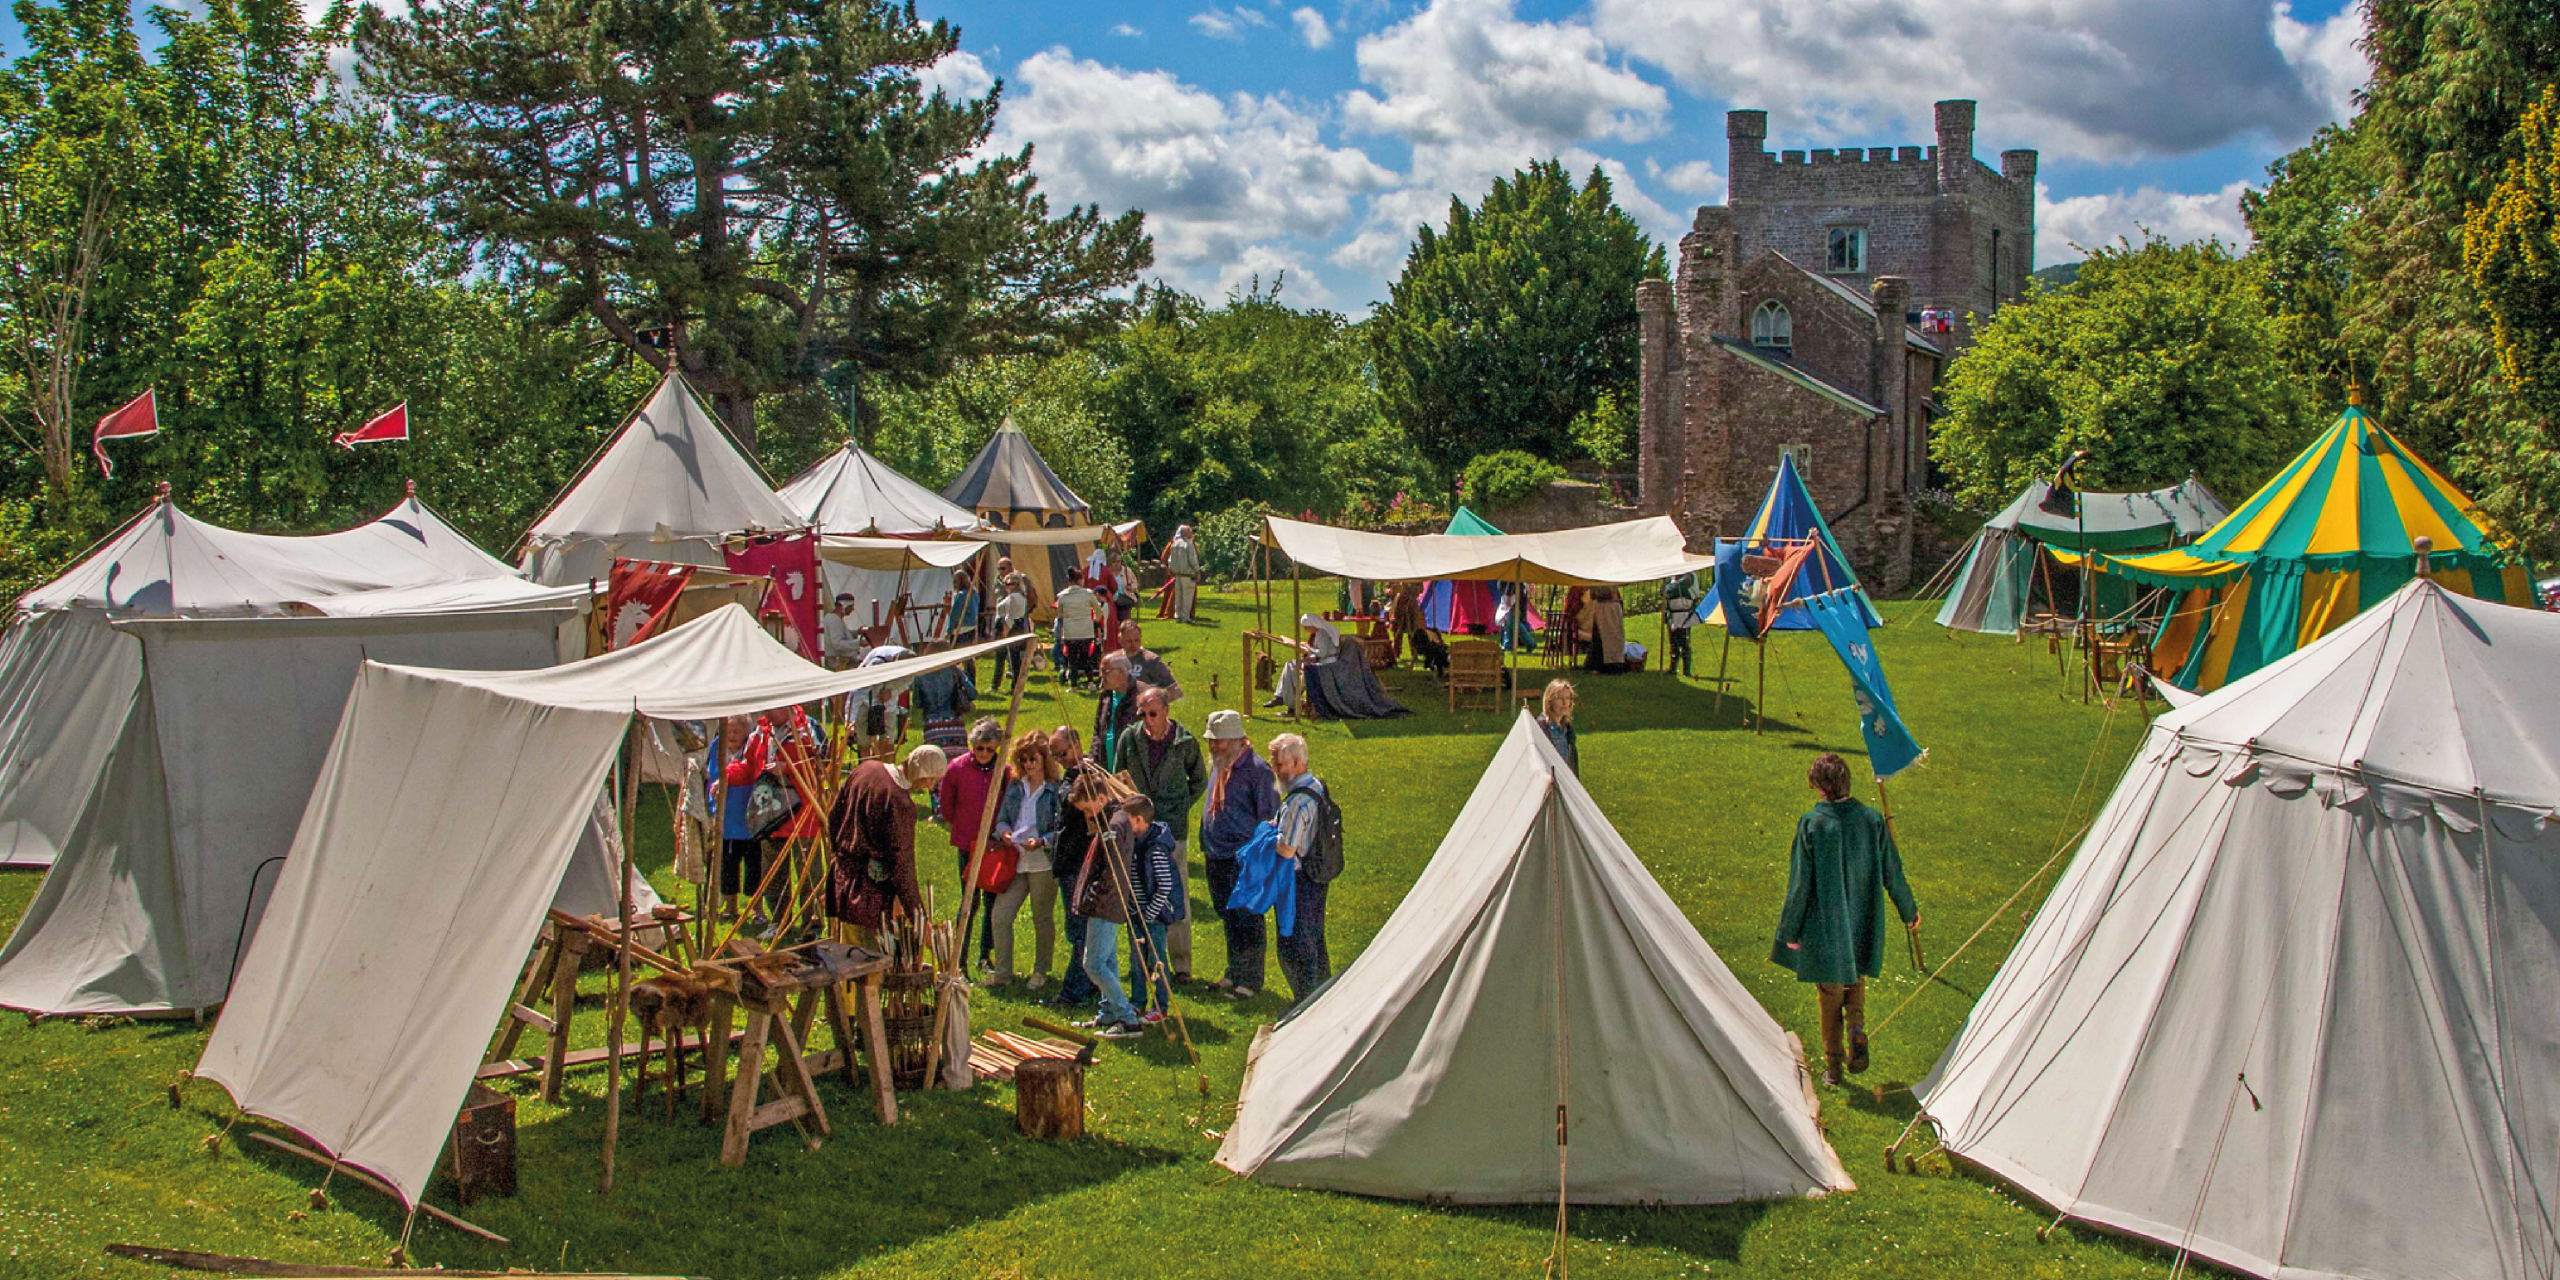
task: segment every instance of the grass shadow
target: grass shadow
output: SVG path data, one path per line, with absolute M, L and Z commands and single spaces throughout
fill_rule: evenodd
M 1644 1206 L 1573 1205 L 1567 1216 L 1567 1231 L 1575 1245 L 1667 1249 L 1712 1263 L 1739 1263 L 1746 1235 L 1770 1213 L 1776 1201 L 1757 1200 L 1715 1205 Z M 1552 1230 L 1556 1214 L 1552 1206 L 1465 1206 L 1444 1208 L 1439 1211 L 1453 1217 L 1496 1222 L 1529 1230 Z
M 809 1274 L 833 1270 L 1118 1178 L 1184 1160 L 1187 1153 L 1095 1135 L 1062 1142 L 1025 1141 L 1014 1129 L 1009 1086 L 987 1082 L 968 1092 L 901 1092 L 897 1125 L 878 1124 L 869 1093 L 832 1074 L 818 1081 L 833 1133 L 813 1152 L 789 1124 L 754 1134 L 743 1168 L 720 1166 L 721 1127 L 698 1119 L 698 1104 L 687 1095 L 670 1122 L 654 1089 L 643 1106 L 626 1094 L 613 1192 L 596 1192 L 605 1108 L 600 1077 L 591 1076 L 556 1109 L 542 1107 L 520 1090 L 519 1196 L 481 1200 L 461 1214 L 514 1242 L 506 1249 L 422 1224 L 412 1242 L 418 1265 L 461 1267 L 545 1266 L 697 1274 Z M 439 1205 L 457 1204 L 450 1178 L 440 1171 L 427 1193 Z M 314 1183 L 319 1169 L 279 1155 Z M 397 1236 L 400 1214 L 391 1207 L 386 1230 Z M 341 1201 L 373 1218 L 374 1205 Z M 1094 1072 L 1114 1071 L 1107 1057 Z

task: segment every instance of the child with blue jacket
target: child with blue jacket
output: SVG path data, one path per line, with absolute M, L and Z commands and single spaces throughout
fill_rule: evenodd
M 1130 871 L 1135 902 L 1129 915 L 1134 943 L 1136 931 L 1144 929 L 1144 946 L 1133 947 L 1130 992 L 1142 1022 L 1159 1022 L 1170 1009 L 1171 988 L 1165 949 L 1168 926 L 1188 916 L 1174 838 L 1167 825 L 1155 820 L 1154 804 L 1140 793 L 1122 801 L 1121 811 L 1132 827 Z

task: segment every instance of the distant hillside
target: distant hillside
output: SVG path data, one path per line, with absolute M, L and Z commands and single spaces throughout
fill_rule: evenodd
M 2046 267 L 2032 273 L 2032 278 L 2048 289 L 2058 289 L 2075 283 L 2080 263 L 2075 261 Z

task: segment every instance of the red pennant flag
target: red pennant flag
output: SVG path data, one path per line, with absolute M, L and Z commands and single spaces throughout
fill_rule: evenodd
M 333 438 L 333 443 L 351 452 L 357 444 L 408 440 L 409 436 L 406 404 L 404 400 L 389 410 L 369 420 L 355 431 L 338 433 Z
M 686 564 L 615 559 L 612 566 L 607 601 L 607 648 L 619 650 L 650 636 L 667 620 L 693 573 L 694 566 Z
M 155 436 L 158 430 L 156 418 L 156 388 L 148 389 L 141 395 L 99 421 L 93 439 L 93 451 L 99 463 L 103 476 L 112 478 L 112 466 L 103 445 L 106 440 Z

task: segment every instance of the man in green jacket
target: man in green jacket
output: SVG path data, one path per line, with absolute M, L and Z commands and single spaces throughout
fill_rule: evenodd
M 1792 851 L 1790 884 L 1771 953 L 1772 962 L 1793 971 L 1801 982 L 1817 984 L 1827 1085 L 1844 1084 L 1843 1070 L 1862 1073 L 1870 1060 L 1864 1028 L 1864 979 L 1880 973 L 1885 937 L 1880 913 L 1887 895 L 1907 929 L 1916 929 L 1922 917 L 1904 876 L 1890 829 L 1880 814 L 1851 797 L 1849 769 L 1838 755 L 1826 752 L 1813 762 L 1807 779 L 1822 800 L 1799 820 Z
M 1181 911 L 1168 927 L 1166 943 L 1169 965 L 1177 981 L 1189 982 L 1192 971 L 1192 940 L 1188 909 L 1188 835 L 1192 805 L 1207 790 L 1208 774 L 1197 739 L 1171 718 L 1167 690 L 1145 684 L 1138 696 L 1138 721 L 1122 730 L 1114 758 L 1117 766 L 1154 805 L 1156 819 L 1173 835 L 1179 879 L 1178 896 Z

